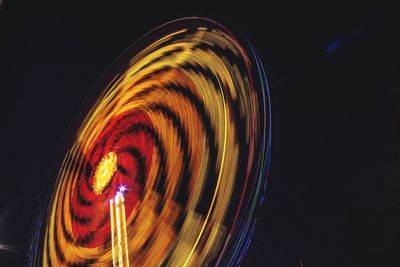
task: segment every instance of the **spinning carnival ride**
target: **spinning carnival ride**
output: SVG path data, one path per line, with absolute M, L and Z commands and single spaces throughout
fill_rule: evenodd
M 241 43 L 224 27 L 208 19 L 187 18 L 165 24 L 146 35 L 124 52 L 97 84 L 93 99 L 78 124 L 64 153 L 64 158 L 37 220 L 29 261 L 32 266 L 173 266 L 238 265 L 248 247 L 256 225 L 256 216 L 263 200 L 270 154 L 271 132 L 270 101 L 265 73 L 258 57 L 248 42 Z

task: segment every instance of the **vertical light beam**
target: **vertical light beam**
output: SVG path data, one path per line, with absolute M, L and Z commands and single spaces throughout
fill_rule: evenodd
M 113 267 L 129 267 L 129 258 L 127 240 L 126 223 L 124 203 L 124 198 L 122 193 L 118 192 L 113 199 L 110 200 L 110 213 L 111 231 L 112 243 Z

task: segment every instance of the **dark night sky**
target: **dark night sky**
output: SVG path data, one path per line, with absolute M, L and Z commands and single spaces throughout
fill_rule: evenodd
M 220 22 L 236 33 L 247 36 L 256 47 L 267 69 L 272 97 L 273 137 L 271 172 L 266 200 L 254 239 L 242 266 L 301 266 L 300 259 L 304 267 L 319 266 L 400 266 L 398 254 L 400 247 L 400 104 L 399 24 L 395 8 L 342 5 L 329 1 L 319 6 L 310 5 L 267 2 L 233 1 L 226 3 L 191 1 L 176 4 L 166 0 L 161 5 L 151 1 L 132 1 L 128 4 L 108 1 L 109 5 L 93 5 L 42 3 L 38 1 L 22 1 L 6 0 L 0 6 L 0 112 L 1 116 L 0 161 L 0 244 L 16 245 L 25 252 L 31 236 L 33 220 L 40 193 L 47 182 L 45 178 L 57 152 L 57 148 L 80 106 L 85 100 L 91 88 L 117 56 L 142 35 L 163 23 L 184 16 L 205 16 Z M 0 250 L 0 266 L 24 266 L 25 255 Z

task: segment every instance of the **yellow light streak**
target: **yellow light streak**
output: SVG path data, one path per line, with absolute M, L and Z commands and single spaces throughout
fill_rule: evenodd
M 210 68 L 214 74 L 218 82 L 219 88 L 221 95 L 223 104 L 224 114 L 224 139 L 222 156 L 221 165 L 219 172 L 218 178 L 215 191 L 214 192 L 211 204 L 204 222 L 201 230 L 196 241 L 189 254 L 183 266 L 185 267 L 189 263 L 192 256 L 196 249 L 196 248 L 199 243 L 211 214 L 215 201 L 218 192 L 221 179 L 222 173 L 224 166 L 225 156 L 226 152 L 227 136 L 227 128 L 228 128 L 227 124 L 228 120 L 227 109 L 223 90 L 220 81 L 213 68 L 211 66 Z
M 114 199 L 110 199 L 110 214 L 111 230 L 112 244 L 113 266 L 116 267 L 129 267 L 129 258 L 127 238 L 126 225 L 125 211 L 124 202 L 124 198 L 121 192 L 118 192 Z

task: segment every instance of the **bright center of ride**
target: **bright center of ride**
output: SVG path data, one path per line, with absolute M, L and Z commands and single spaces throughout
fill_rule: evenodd
M 92 188 L 95 193 L 95 194 L 100 195 L 108 184 L 109 184 L 117 169 L 117 156 L 115 152 L 110 152 L 103 156 L 103 157 L 97 167 L 95 173 L 93 181 Z

